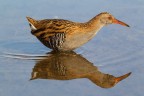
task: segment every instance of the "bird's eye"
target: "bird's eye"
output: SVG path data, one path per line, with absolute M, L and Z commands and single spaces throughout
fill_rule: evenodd
M 113 17 L 108 17 L 109 20 L 113 19 L 111 18 Z

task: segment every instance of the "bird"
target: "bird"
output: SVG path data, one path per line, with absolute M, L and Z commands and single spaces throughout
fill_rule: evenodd
M 113 24 L 119 24 L 125 26 L 130 27 L 129 25 L 117 19 L 111 14 L 107 12 L 103 12 L 90 19 L 89 21 L 81 23 L 82 22 L 76 22 L 68 20 L 62 19 L 48 19 L 36 20 L 30 17 L 26 17 L 28 21 L 29 25 L 30 26 L 32 35 L 36 36 L 39 40 L 42 43 L 47 47 L 55 51 L 71 51 L 83 45 L 89 41 L 98 33 L 100 29 L 106 25 Z

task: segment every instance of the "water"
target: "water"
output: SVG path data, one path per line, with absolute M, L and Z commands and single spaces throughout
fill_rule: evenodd
M 54 96 L 110 96 L 142 96 L 144 88 L 143 83 L 144 77 L 142 73 L 144 72 L 143 68 L 144 48 L 143 42 L 144 35 L 143 20 L 144 0 L 132 0 L 130 2 L 123 0 L 111 0 L 107 1 L 103 0 L 83 0 L 83 3 L 79 0 L 74 0 L 70 1 L 66 0 L 42 0 L 38 1 L 34 0 L 29 1 L 27 0 L 23 1 L 17 0 L 13 1 L 7 0 L 1 0 L 0 9 L 0 21 L 1 19 L 0 28 L 1 33 L 0 38 L 0 90 L 0 96 L 49 96 L 47 95 Z M 77 77 L 72 77 L 72 80 L 53 80 L 54 78 L 37 79 L 31 80 L 37 64 L 40 60 L 24 60 L 27 59 L 41 59 L 38 57 L 33 56 L 34 55 L 40 55 L 45 56 L 51 50 L 43 46 L 35 37 L 31 35 L 29 26 L 25 17 L 28 16 L 38 19 L 49 18 L 61 18 L 70 20 L 75 21 L 84 22 L 88 20 L 97 14 L 105 11 L 109 12 L 115 16 L 118 19 L 125 22 L 131 26 L 130 28 L 125 27 L 118 25 L 110 25 L 105 27 L 98 33 L 96 37 L 86 44 L 78 49 L 74 50 L 76 54 L 80 54 L 80 57 L 74 58 L 77 60 L 83 58 L 82 60 L 86 61 L 91 66 L 95 66 L 94 69 L 90 69 L 86 71 L 78 71 L 88 67 L 80 67 L 76 66 L 80 63 L 69 61 L 65 64 L 72 65 L 68 68 L 72 69 L 76 68 L 77 70 L 69 72 L 77 72 L 82 75 L 84 74 L 93 73 L 96 68 L 100 73 L 112 75 L 115 77 L 118 77 L 130 72 L 133 73 L 127 78 L 126 78 L 110 88 L 103 88 L 97 85 L 90 80 L 85 77 L 81 78 L 73 79 Z M 19 54 L 15 58 L 19 57 L 19 59 L 10 58 L 5 56 L 11 56 L 6 53 Z M 32 56 L 26 57 L 27 54 Z M 43 70 L 40 66 L 39 70 Z M 21 55 L 25 53 L 25 56 Z

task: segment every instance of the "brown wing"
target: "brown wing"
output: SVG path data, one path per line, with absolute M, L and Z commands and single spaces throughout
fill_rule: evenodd
M 78 25 L 78 23 L 66 20 L 60 19 L 53 19 L 37 20 L 33 19 L 29 17 L 26 18 L 28 19 L 31 29 L 34 29 L 30 31 L 32 32 L 31 33 L 37 37 L 44 45 L 52 49 L 57 50 L 60 48 L 65 40 L 66 36 L 66 34 L 72 33 L 74 29 L 78 28 L 77 23 Z
M 44 20 L 40 20 L 37 25 L 37 30 L 36 30 L 32 32 L 35 36 L 39 37 L 39 36 L 43 38 L 49 38 L 47 37 L 52 36 L 56 34 L 57 33 L 65 33 L 70 32 L 70 30 L 74 28 L 71 27 L 77 27 L 75 26 L 76 24 L 75 23 L 67 20 L 57 19 L 48 19 Z
M 72 21 L 58 19 L 54 19 L 48 20 L 49 19 L 45 20 L 38 21 L 37 28 L 37 30 L 32 31 L 32 34 L 36 36 L 44 45 L 52 49 L 56 49 L 55 50 L 59 49 L 59 46 L 60 48 L 65 40 L 66 36 L 67 33 L 71 31 L 71 27 L 73 29 L 72 27 L 75 27 L 75 23 L 71 22 Z

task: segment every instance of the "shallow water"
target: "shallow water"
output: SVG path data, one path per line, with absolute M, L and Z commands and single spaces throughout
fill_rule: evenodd
M 144 34 L 143 22 L 144 0 L 132 0 L 130 2 L 123 0 L 117 1 L 110 0 L 106 1 L 100 0 L 83 0 L 83 3 L 79 0 L 74 0 L 70 1 L 66 0 L 42 0 L 38 1 L 34 0 L 29 1 L 27 0 L 23 1 L 17 0 L 13 1 L 7 0 L 2 0 L 0 4 L 0 20 L 1 18 L 0 29 L 1 34 L 0 38 L 0 96 L 49 96 L 47 95 L 54 96 L 143 96 L 143 92 L 144 88 L 143 84 L 144 76 L 143 77 L 144 69 L 143 61 L 144 55 L 144 46 L 143 42 Z M 79 60 L 86 63 L 80 63 L 74 62 L 69 59 L 65 59 L 66 63 L 61 62 L 67 67 L 62 70 L 68 70 L 68 75 L 73 74 L 71 78 L 69 77 L 64 77 L 67 79 L 73 79 L 71 80 L 58 80 L 55 78 L 64 74 L 58 74 L 60 72 L 50 71 L 52 75 L 54 73 L 58 75 L 51 77 L 39 77 L 33 80 L 29 80 L 34 76 L 35 78 L 38 69 L 39 70 L 43 71 L 42 67 L 36 66 L 43 61 L 36 60 L 41 58 L 34 56 L 44 56 L 48 54 L 51 50 L 43 46 L 35 37 L 31 35 L 29 26 L 25 17 L 28 16 L 38 19 L 47 18 L 61 18 L 75 21 L 84 22 L 88 20 L 97 14 L 106 11 L 112 14 L 118 19 L 127 23 L 132 27 L 129 28 L 118 25 L 110 25 L 105 27 L 98 33 L 96 37 L 86 44 L 78 49 L 74 50 L 76 54 L 81 54 L 72 59 L 77 61 Z M 103 88 L 92 82 L 87 77 L 89 73 L 93 73 L 95 72 L 105 74 L 113 75 L 114 77 L 118 77 L 130 72 L 133 73 L 127 78 L 126 78 L 110 88 Z M 47 69 L 48 71 L 50 65 L 46 65 L 43 67 L 48 67 Z M 77 75 L 81 77 L 76 79 L 75 79 Z M 24 60 L 26 59 L 34 59 L 32 60 Z M 78 64 L 82 64 L 80 68 Z M 86 69 L 91 67 L 93 69 Z M 17 56 L 12 56 L 15 54 Z M 46 75 L 47 71 L 44 75 L 41 76 Z M 59 59 L 56 59 L 55 62 Z

